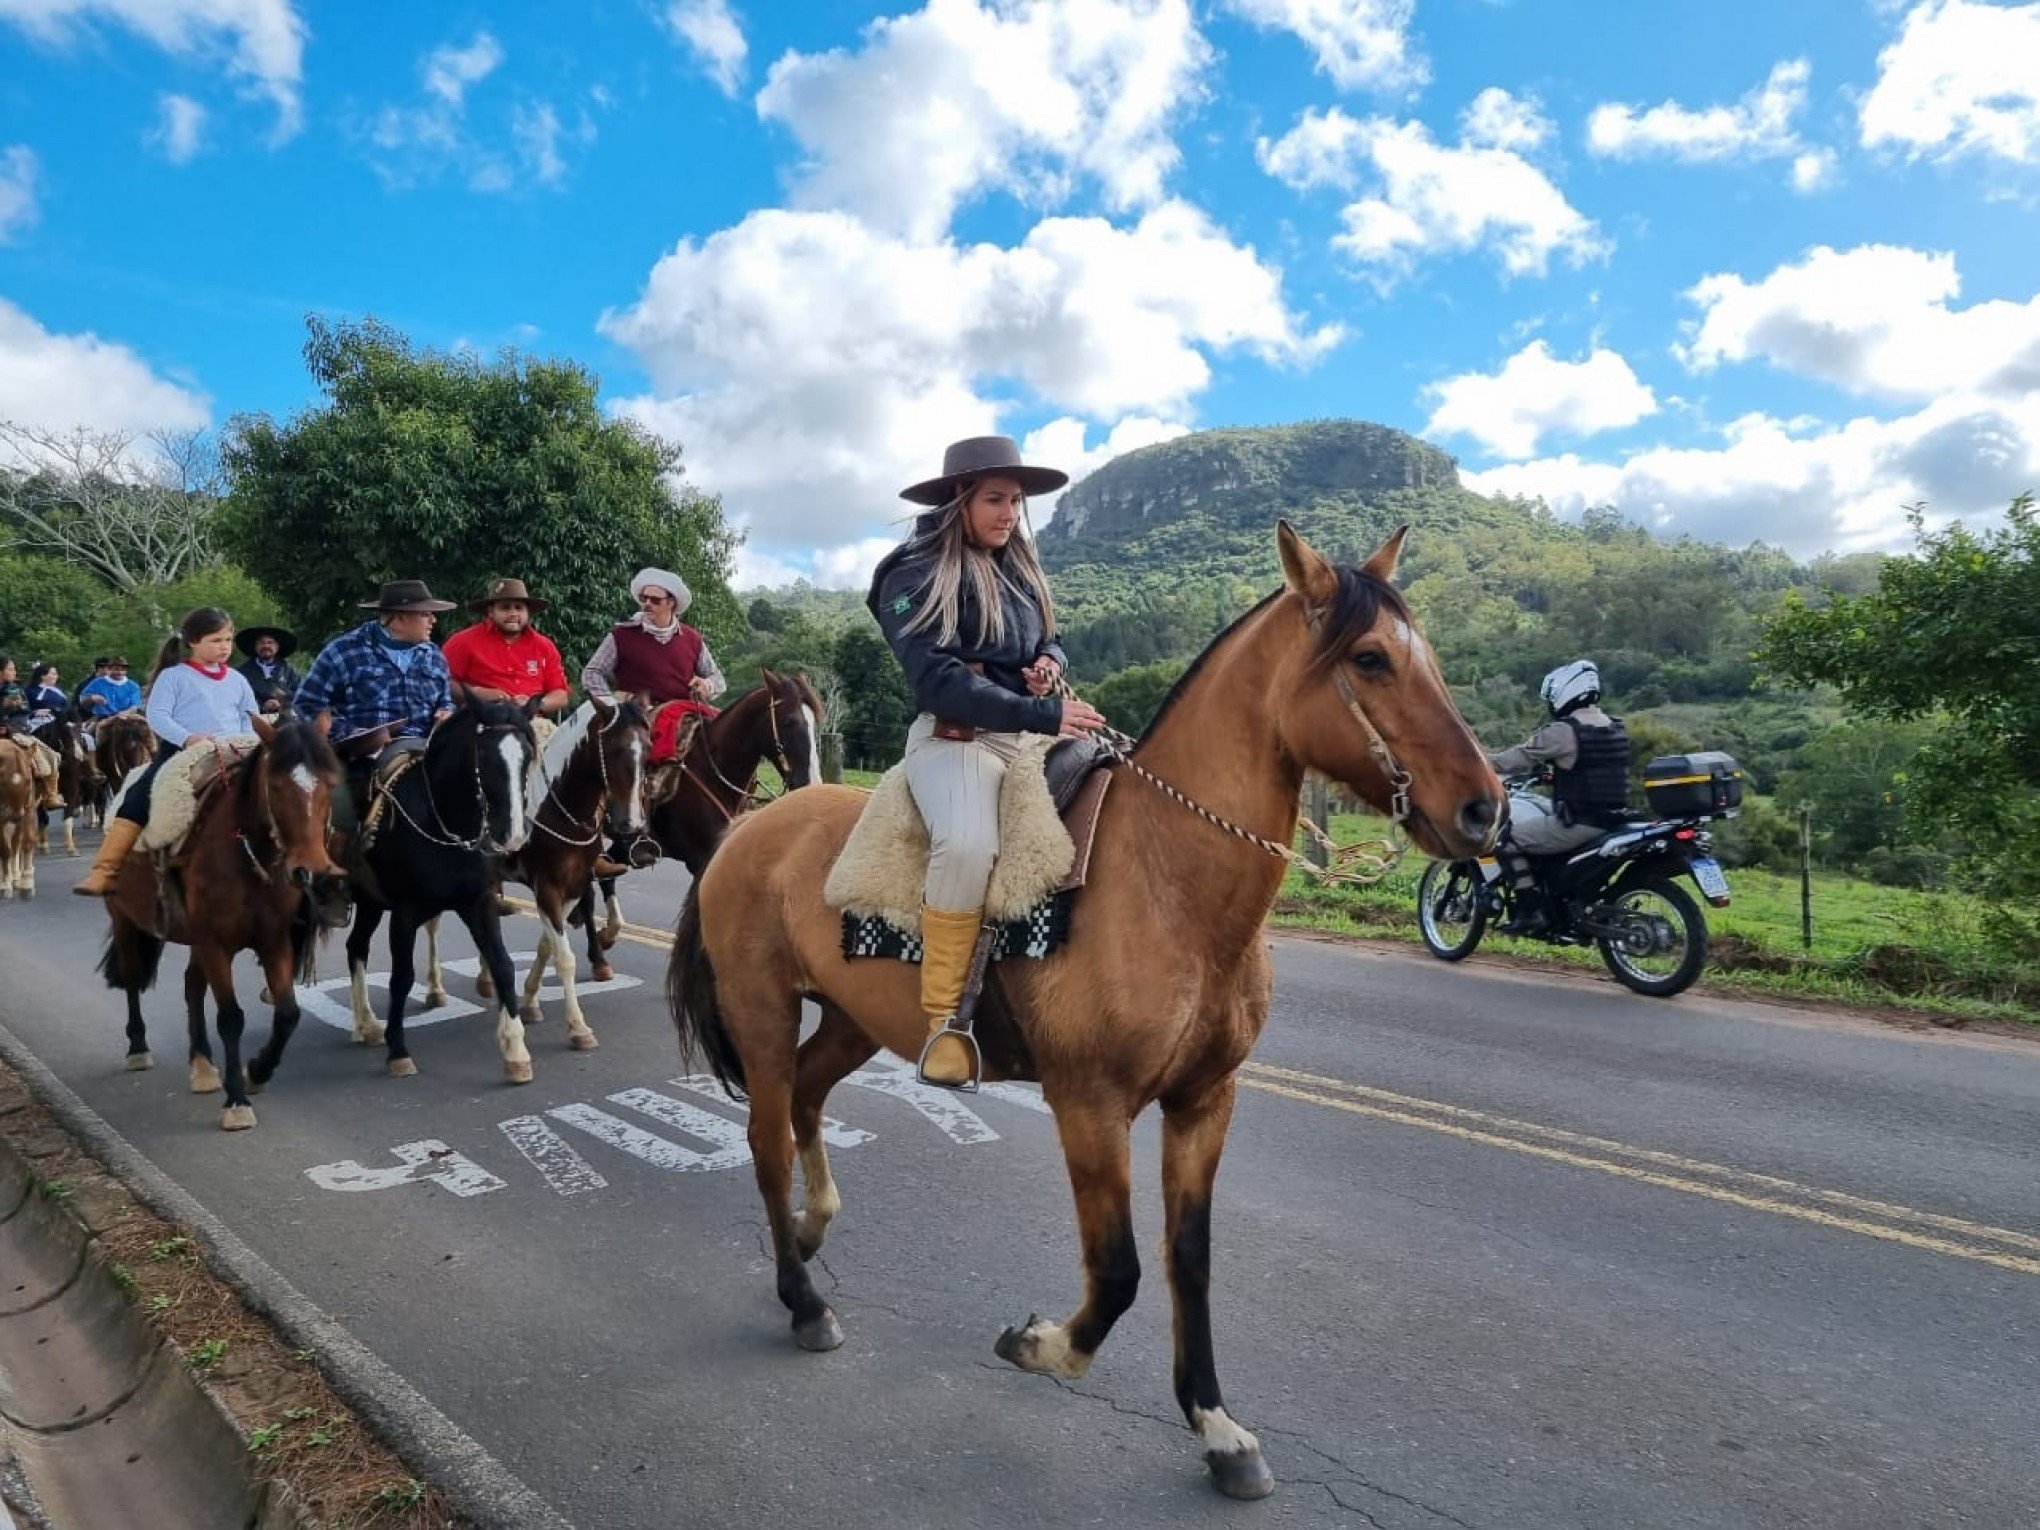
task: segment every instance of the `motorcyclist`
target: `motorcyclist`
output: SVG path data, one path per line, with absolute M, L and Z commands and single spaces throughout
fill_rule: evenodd
M 1525 775 L 1550 767 L 1553 790 L 1549 799 L 1521 787 L 1511 791 L 1509 824 L 1500 849 L 1516 889 L 1513 917 L 1496 927 L 1501 933 L 1530 935 L 1544 932 L 1552 923 L 1528 857 L 1560 854 L 1591 842 L 1622 821 L 1628 805 L 1631 748 L 1621 721 L 1599 708 L 1601 678 L 1593 661 L 1581 657 L 1554 669 L 1545 676 L 1539 691 L 1554 718 L 1521 744 L 1489 755 L 1490 764 L 1502 776 Z

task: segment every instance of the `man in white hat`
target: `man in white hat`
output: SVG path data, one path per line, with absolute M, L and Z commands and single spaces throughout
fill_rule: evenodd
M 651 708 L 682 699 L 707 704 L 726 690 L 726 679 L 699 631 L 680 620 L 691 602 L 691 593 L 681 577 L 669 570 L 645 567 L 633 577 L 630 588 L 639 608 L 636 614 L 613 627 L 582 671 L 581 682 L 587 695 L 612 699 L 619 691 L 633 696 Z

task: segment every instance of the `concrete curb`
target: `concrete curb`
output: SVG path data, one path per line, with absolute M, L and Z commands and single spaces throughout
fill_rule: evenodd
M 249 1309 L 268 1320 L 296 1347 L 317 1349 L 327 1382 L 421 1478 L 440 1490 L 464 1519 L 485 1530 L 572 1530 L 570 1523 L 335 1320 L 308 1299 L 187 1192 L 148 1160 L 43 1064 L 4 1024 L 0 1024 L 0 1058 L 15 1070 L 34 1097 L 143 1205 L 184 1227 L 205 1246 L 211 1266 Z

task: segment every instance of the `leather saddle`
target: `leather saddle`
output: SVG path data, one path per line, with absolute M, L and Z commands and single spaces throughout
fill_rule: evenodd
M 1091 736 L 1063 739 L 1051 748 L 1044 761 L 1044 774 L 1050 795 L 1076 850 L 1071 867 L 1058 892 L 1084 885 L 1101 808 L 1112 778 L 1109 767 L 1115 757 L 1103 741 Z

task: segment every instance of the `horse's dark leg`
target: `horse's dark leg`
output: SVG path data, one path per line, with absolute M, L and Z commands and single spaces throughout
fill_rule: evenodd
M 223 1130 L 234 1131 L 252 1128 L 257 1122 L 248 1097 L 242 1051 L 245 1017 L 234 990 L 232 963 L 233 953 L 222 945 L 207 944 L 201 952 L 194 952 L 196 965 L 201 965 L 216 1004 L 224 1070 L 225 1100 L 220 1124 Z
M 261 964 L 273 1008 L 272 1028 L 268 1042 L 250 1064 L 248 1071 L 250 1092 L 260 1092 L 274 1075 L 302 1016 L 296 995 L 296 963 L 288 930 L 278 933 L 272 948 L 261 954 Z
M 576 922 L 584 928 L 586 934 L 591 981 L 608 982 L 614 977 L 614 969 L 606 953 L 613 941 L 604 942 L 599 935 L 597 918 L 598 888 L 592 878 L 575 911 Z
M 193 950 L 188 955 L 184 978 L 184 995 L 187 1012 L 189 1085 L 190 1093 L 211 1093 L 221 1090 L 222 1081 L 214 1063 L 207 1030 L 204 1004 L 207 987 L 207 975 L 197 952 Z
M 497 1037 L 504 1064 L 506 1080 L 514 1085 L 532 1082 L 533 1070 L 524 1035 L 524 1026 L 515 1008 L 517 991 L 514 967 L 504 944 L 493 890 L 486 889 L 480 902 L 459 912 L 474 941 L 498 997 Z
M 374 935 L 386 911 L 383 905 L 365 896 L 357 896 L 355 914 L 345 947 L 350 977 L 350 1007 L 352 1019 L 352 1040 L 358 1045 L 376 1045 L 385 1041 L 384 1027 L 375 1017 L 369 1002 L 365 977 Z
M 1231 1119 L 1235 1085 L 1231 1076 L 1190 1102 L 1163 1100 L 1162 1151 L 1166 1262 L 1174 1310 L 1174 1389 L 1188 1423 L 1199 1438 L 1217 1490 L 1234 1498 L 1260 1498 L 1271 1492 L 1275 1483 L 1255 1436 L 1232 1419 L 1223 1405 L 1213 1354 L 1209 1302 L 1211 1200 L 1214 1180 Z
M 870 1059 L 878 1047 L 843 1011 L 823 1000 L 821 1026 L 798 1048 L 791 1113 L 794 1138 L 802 1173 L 804 1203 L 794 1232 L 799 1258 L 810 1261 L 819 1250 L 841 1205 L 821 1133 L 822 1109 L 831 1090 L 844 1077 Z
M 409 910 L 400 905 L 389 909 L 389 943 L 390 967 L 386 1014 L 387 1071 L 391 1077 L 412 1077 L 419 1071 L 409 1052 L 403 1026 L 404 1011 L 415 976 L 415 946 L 418 922 Z
M 1130 1214 L 1129 1115 L 1125 1100 L 1108 1095 L 1084 1095 L 1069 1099 L 1051 1088 L 1050 1096 L 1075 1197 L 1085 1277 L 1085 1299 L 1068 1321 L 1059 1324 L 1036 1316 L 1002 1334 L 995 1346 L 996 1354 L 1023 1369 L 1069 1378 L 1083 1377 L 1114 1323 L 1133 1304 L 1141 1272 Z
M 117 911 L 111 917 L 110 945 L 105 961 L 105 972 L 124 992 L 127 1009 L 126 1034 L 127 1050 L 124 1066 L 128 1071 L 141 1071 L 153 1067 L 141 1005 L 141 993 L 146 985 L 142 975 L 145 963 L 153 970 L 153 963 L 147 963 L 142 947 L 150 938 Z

